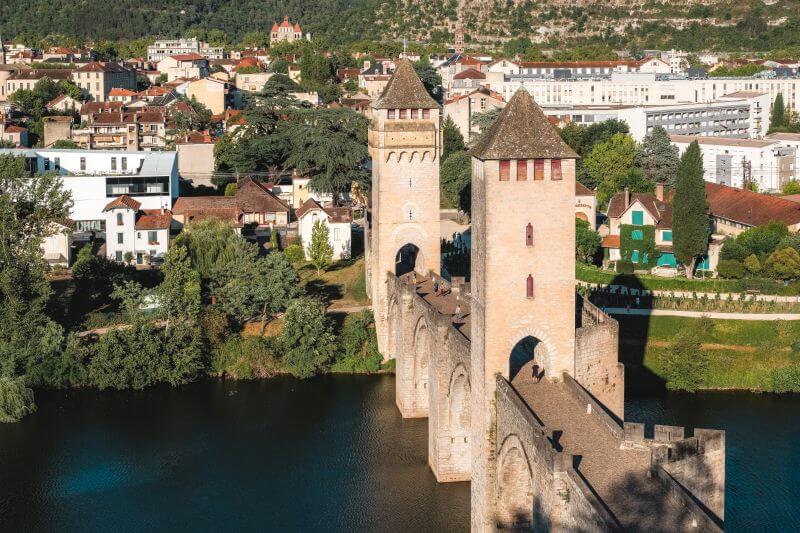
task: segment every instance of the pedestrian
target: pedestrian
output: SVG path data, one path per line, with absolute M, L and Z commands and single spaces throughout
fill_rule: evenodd
M 462 320 L 462 310 L 460 304 L 457 304 L 455 310 L 455 321 L 457 322 L 461 322 Z
M 433 287 L 433 292 L 435 296 L 438 296 L 439 290 L 439 285 L 438 280 L 434 280 Z
M 414 271 L 412 271 L 411 276 L 411 283 L 412 285 L 416 285 L 417 283 L 416 276 L 416 272 Z
M 636 298 L 636 306 L 637 308 L 640 307 L 640 298 L 638 295 Z

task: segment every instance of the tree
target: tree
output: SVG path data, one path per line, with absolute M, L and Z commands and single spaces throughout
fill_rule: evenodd
M 413 64 L 414 70 L 422 82 L 431 97 L 441 104 L 442 101 L 442 79 L 439 73 L 430 63 L 426 57 Z
M 622 189 L 622 182 L 634 167 L 636 152 L 635 143 L 629 135 L 618 133 L 611 136 L 608 140 L 597 143 L 584 161 L 584 165 L 592 181 L 597 187 L 597 200 L 600 205 L 605 205 L 615 193 Z
M 679 162 L 679 152 L 677 147 L 671 144 L 669 135 L 662 126 L 654 126 L 644 139 L 637 151 L 637 164 L 643 171 L 646 177 L 654 182 L 673 186 Z
M 580 219 L 576 217 L 576 258 L 586 263 L 591 263 L 592 260 L 600 246 L 602 239 L 599 234 L 591 228 L 589 222 Z
M 365 165 L 368 154 L 366 143 L 368 121 L 363 115 L 348 109 L 319 109 L 296 110 L 289 125 L 289 138 L 291 142 L 291 151 L 284 165 L 311 176 L 310 187 L 315 192 L 331 194 L 336 202 L 341 194 L 351 190 L 353 183 L 368 184 L 370 177 Z
M 278 74 L 282 74 L 287 75 L 288 73 L 289 62 L 283 59 L 278 58 L 274 60 L 269 64 L 268 71 Z
M 446 160 L 450 154 L 460 151 L 465 150 L 466 148 L 462 134 L 450 116 L 445 118 L 442 124 L 443 136 L 443 144 L 442 163 Z
M 753 275 L 758 275 L 761 271 L 762 267 L 760 262 L 757 256 L 752 254 L 745 258 L 744 263 L 745 268 Z
M 241 42 L 243 46 L 253 48 L 261 48 L 266 47 L 269 43 L 269 36 L 265 32 L 261 31 L 252 31 L 245 34 L 242 38 Z
M 492 108 L 485 111 L 474 114 L 471 119 L 472 125 L 477 127 L 481 134 L 486 132 L 490 128 L 502 111 L 502 108 Z M 479 140 L 481 135 L 476 135 L 471 136 L 470 145 L 474 146 Z
M 237 183 L 229 183 L 225 186 L 224 195 L 225 196 L 230 196 L 228 197 L 236 196 L 238 190 L 238 186 Z
M 277 340 L 282 355 L 281 360 L 286 370 L 296 377 L 307 378 L 312 376 L 327 366 L 333 358 L 335 353 L 335 338 L 321 302 L 313 298 L 306 297 L 295 300 L 289 304 L 284 317 L 284 323 L 282 331 Z
M 440 185 L 442 195 L 447 205 L 451 207 L 455 207 L 465 212 L 470 212 L 471 208 L 471 172 L 472 168 L 471 157 L 466 151 L 462 150 L 452 154 L 447 160 L 442 163 L 440 173 Z
M 782 240 L 789 235 L 788 227 L 784 223 L 777 221 L 772 221 L 765 224 L 750 228 L 739 235 L 736 239 L 737 244 L 741 246 L 747 253 L 759 256 L 765 256 L 775 251 Z
M 667 388 L 671 390 L 683 390 L 689 392 L 694 392 L 703 384 L 708 366 L 708 355 L 702 349 L 699 332 L 690 329 L 680 332 L 676 335 L 672 345 L 667 349 L 662 362 L 667 383 Z
M 800 182 L 792 180 L 785 182 L 782 188 L 782 195 L 789 195 L 800 194 Z
M 800 253 L 793 248 L 784 248 L 771 253 L 766 262 L 766 266 L 772 270 L 777 278 L 786 280 L 791 279 L 796 279 L 800 277 Z
M 77 143 L 69 139 L 59 139 L 53 143 L 52 149 L 77 149 L 78 147 Z
M 175 240 L 173 247 L 185 247 L 191 262 L 192 267 L 200 274 L 202 280 L 207 283 L 213 279 L 215 271 L 234 257 L 235 247 L 239 245 L 237 241 L 241 239 L 226 222 L 215 219 L 208 219 L 187 224 Z
M 5 376 L 0 376 L 0 423 L 17 422 L 25 416 L 35 411 L 36 407 L 34 401 L 33 391 L 25 386 L 23 378 L 13 378 Z
M 322 220 L 318 220 L 313 223 L 311 240 L 307 250 L 310 261 L 319 275 L 322 270 L 326 269 L 331 265 L 333 257 L 333 249 L 329 242 L 329 230 L 326 224 Z
M 696 140 L 689 145 L 683 155 L 677 170 L 677 176 L 673 206 L 673 248 L 676 258 L 686 266 L 686 276 L 692 279 L 697 258 L 706 252 L 710 231 L 708 215 L 708 205 L 706 195 L 701 150 Z
M 786 118 L 784 102 L 782 93 L 779 92 L 776 96 L 772 107 L 770 127 L 770 131 L 772 131 L 786 125 Z
M 201 282 L 199 273 L 192 269 L 191 261 L 185 246 L 174 246 L 166 254 L 161 270 L 163 279 L 157 289 L 156 294 L 160 313 L 167 321 L 166 327 L 169 328 L 171 323 L 176 321 L 195 325 L 198 320 L 201 309 Z

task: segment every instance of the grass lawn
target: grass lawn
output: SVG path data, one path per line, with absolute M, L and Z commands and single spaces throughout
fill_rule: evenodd
M 301 279 L 301 284 L 311 294 L 319 297 L 328 305 L 334 309 L 367 305 L 370 303 L 366 291 L 364 256 L 353 259 L 337 262 L 326 271 L 317 274 L 313 266 L 306 264 L 298 268 L 298 272 Z
M 797 363 L 800 357 L 791 350 L 792 341 L 800 340 L 800 321 L 773 322 L 759 321 L 711 320 L 712 328 L 701 336 L 703 348 L 709 359 L 704 388 L 763 390 L 771 390 L 770 373 L 772 369 Z M 699 327 L 701 319 L 680 317 L 619 317 L 623 361 L 626 366 L 626 374 L 630 387 L 647 389 L 664 386 L 663 357 L 678 332 Z

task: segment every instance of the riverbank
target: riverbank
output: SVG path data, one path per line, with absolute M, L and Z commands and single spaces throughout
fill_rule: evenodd
M 697 388 L 708 390 L 744 390 L 762 392 L 800 392 L 800 380 L 794 384 L 794 376 L 799 374 L 800 350 L 800 321 L 752 321 L 660 316 L 614 315 L 620 324 L 621 358 L 625 366 L 627 388 L 640 392 L 664 390 L 669 379 L 668 356 L 676 338 L 681 332 L 702 330 L 699 356 L 708 360 Z

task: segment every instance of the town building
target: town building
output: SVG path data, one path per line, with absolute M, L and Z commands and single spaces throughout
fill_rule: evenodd
M 776 221 L 786 224 L 792 233 L 800 231 L 800 203 L 788 199 L 727 186 L 706 181 L 706 193 L 712 225 L 713 233 L 721 235 L 731 235 L 735 236 L 750 228 Z
M 596 193 L 581 183 L 576 180 L 575 189 L 575 214 L 576 218 L 583 220 L 589 223 L 591 229 L 595 229 L 597 224 L 596 209 Z
M 480 87 L 468 93 L 454 96 L 445 101 L 443 108 L 445 118 L 451 118 L 460 131 L 466 142 L 470 142 L 480 131 L 479 126 L 473 124 L 472 120 L 475 115 L 504 107 L 505 103 L 501 95 L 483 87 Z
M 132 262 L 137 265 L 149 264 L 155 257 L 163 257 L 169 249 L 172 220 L 171 212 L 166 209 L 142 209 L 142 203 L 127 195 L 121 195 L 108 203 L 104 208 L 106 235 L 105 253 L 108 259 L 118 262 Z
M 270 72 L 259 72 L 255 73 L 237 73 L 236 78 L 236 86 L 240 91 L 255 92 L 260 92 L 264 86 L 275 73 Z
M 328 241 L 332 248 L 334 260 L 347 259 L 351 257 L 352 236 L 352 210 L 348 207 L 341 207 L 325 206 L 313 199 L 309 199 L 295 212 L 298 220 L 298 232 L 305 249 L 306 257 L 310 259 L 309 248 L 312 241 L 313 226 L 319 221 L 328 228 Z
M 759 191 L 770 192 L 779 191 L 785 183 L 795 179 L 797 155 L 794 147 L 788 146 L 776 140 L 739 139 L 718 137 L 679 135 L 671 135 L 671 142 L 683 153 L 692 141 L 697 141 L 702 153 L 705 181 L 743 189 L 748 184 L 754 184 Z
M 218 115 L 234 105 L 234 92 L 229 82 L 210 77 L 189 81 L 186 92 L 187 98 L 193 99 L 202 104 L 213 114 Z
M 109 94 L 112 89 L 126 89 L 132 91 L 137 91 L 136 71 L 114 62 L 91 62 L 73 71 L 71 75 L 73 81 L 91 100 L 104 102 L 109 100 Z
M 75 227 L 74 221 L 70 219 L 65 219 L 53 223 L 50 229 L 50 234 L 44 238 L 41 244 L 42 256 L 49 266 L 68 267 L 71 263 L 74 256 L 73 235 L 73 231 Z
M 72 140 L 72 132 L 73 118 L 70 116 L 56 115 L 42 117 L 43 137 L 43 144 L 45 148 L 52 147 L 54 143 L 60 140 Z
M 14 147 L 25 147 L 29 146 L 28 129 L 22 126 L 16 124 L 5 122 L 5 120 L 0 120 L 0 140 L 4 141 L 4 142 L 13 144 Z
M 73 140 L 83 147 L 94 150 L 125 150 L 132 151 L 164 149 L 167 145 L 167 132 L 168 116 L 164 110 L 156 108 L 152 110 L 143 110 L 93 113 L 88 115 L 88 121 L 85 128 L 73 130 Z
M 178 154 L 178 163 L 179 177 L 195 186 L 213 186 L 211 179 L 215 170 L 214 142 L 209 134 L 203 132 L 191 133 L 184 138 L 176 140 L 176 150 Z
M 485 86 L 486 74 L 474 68 L 468 68 L 453 76 L 452 82 L 448 91 L 449 96 L 456 96 L 468 93 L 484 85 Z
M 298 22 L 293 23 L 289 22 L 288 16 L 284 16 L 283 20 L 279 25 L 276 21 L 272 26 L 270 33 L 270 44 L 278 42 L 291 42 L 300 40 L 304 37 L 300 26 Z
M 64 112 L 68 111 L 74 113 L 78 112 L 81 107 L 82 103 L 78 100 L 66 94 L 63 94 L 56 97 L 45 106 L 48 111 Z
M 206 43 L 193 38 L 186 39 L 181 37 L 181 39 L 161 40 L 156 40 L 153 45 L 147 46 L 147 60 L 152 63 L 157 63 L 164 59 L 171 56 L 187 54 L 197 54 L 202 56 L 207 59 L 223 59 L 225 55 L 223 47 L 216 47 L 210 46 Z
M 171 209 L 174 200 L 178 195 L 177 156 L 175 152 L 141 152 L 47 149 L 0 149 L 0 153 L 24 157 L 28 160 L 28 167 L 39 172 L 55 171 L 61 175 L 64 189 L 72 193 L 73 205 L 69 216 L 75 223 L 76 238 L 88 238 L 88 233 L 95 232 L 97 237 L 105 232 L 105 206 L 114 199 L 125 194 L 140 203 L 142 209 Z
M 171 56 L 165 58 L 157 63 L 157 69 L 159 73 L 167 75 L 167 81 L 170 82 L 180 79 L 188 79 L 205 78 L 210 72 L 208 59 L 197 53 L 190 53 Z
M 22 89 L 33 89 L 38 82 L 44 78 L 48 78 L 56 82 L 71 79 L 73 72 L 71 69 L 24 69 L 17 70 L 9 77 L 5 81 L 5 86 L 4 91 L 6 98 L 11 96 L 15 91 Z

